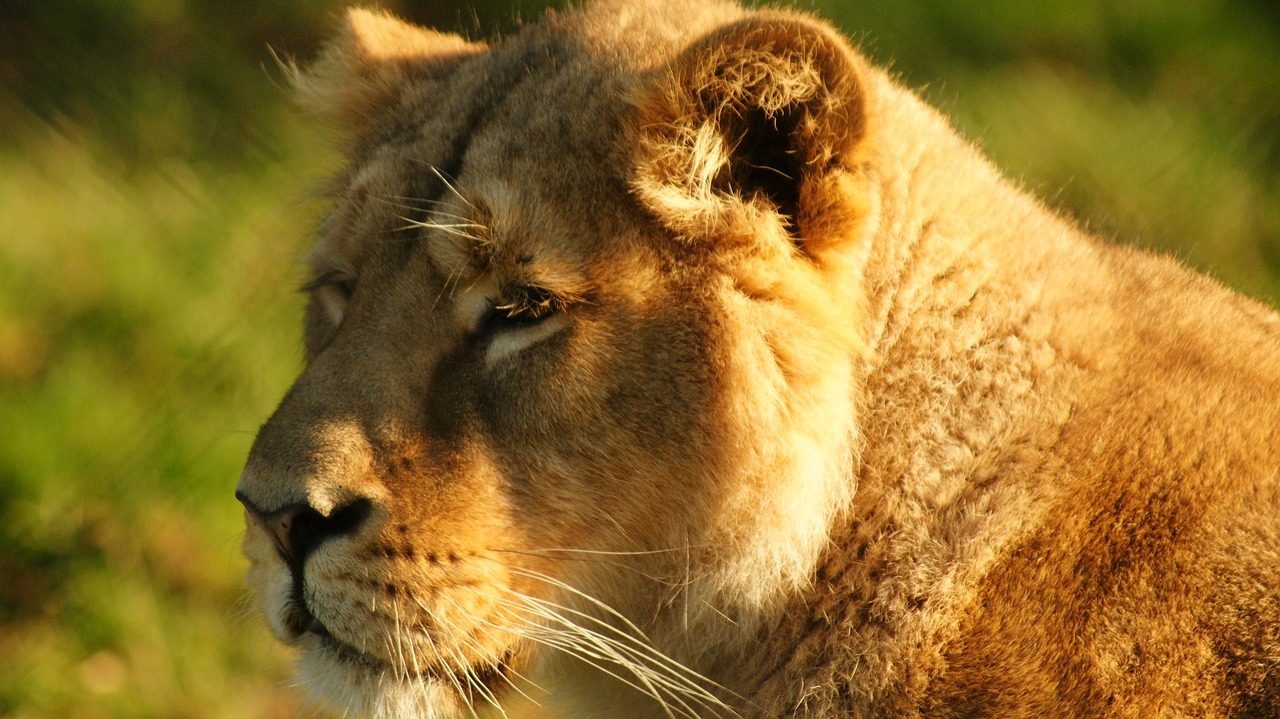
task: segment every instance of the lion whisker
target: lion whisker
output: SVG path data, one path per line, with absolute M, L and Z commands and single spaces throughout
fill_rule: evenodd
M 499 703 L 496 697 L 491 691 L 479 678 L 472 667 L 466 660 L 458 646 L 455 638 L 454 645 L 446 651 L 457 661 L 463 678 L 468 686 L 477 694 L 498 711 L 505 718 L 506 713 Z M 449 636 L 453 636 L 451 631 Z
M 461 231 L 465 229 L 485 230 L 486 226 L 472 221 L 468 221 L 464 218 L 455 218 L 461 221 L 453 222 L 441 222 L 434 219 L 416 220 L 403 216 L 396 217 L 407 223 L 405 227 L 395 228 L 399 231 L 411 229 L 437 229 L 472 240 L 480 241 L 484 238 Z
M 519 576 L 542 581 L 565 591 L 589 602 L 620 621 L 648 643 L 649 638 L 642 630 L 629 619 L 602 601 L 562 581 L 532 569 L 511 567 L 510 571 Z
M 474 204 L 463 195 L 457 189 L 440 171 L 437 167 L 431 166 L 431 172 L 437 176 L 446 187 L 464 203 L 473 210 L 477 210 Z
M 669 587 L 677 588 L 688 584 L 663 578 L 632 565 L 603 558 L 566 556 L 562 557 L 550 556 L 555 561 L 594 562 L 621 569 L 635 573 L 655 583 Z M 586 550 L 530 550 L 492 549 L 493 552 L 542 558 L 549 558 L 541 552 L 562 552 L 590 551 Z M 615 553 L 604 552 L 604 556 L 611 556 Z M 635 554 L 651 554 L 644 552 L 639 552 Z M 629 553 L 616 553 L 621 556 Z M 670 550 L 659 550 L 664 552 Z M 659 552 L 651 552 L 655 554 Z
M 581 641 L 587 638 L 570 632 L 542 629 L 519 629 L 492 625 L 500 630 L 539 644 L 555 649 L 584 662 L 624 684 L 659 701 L 668 715 L 672 716 L 670 709 L 660 690 L 646 679 L 651 672 L 647 667 L 638 667 L 617 654 L 597 645 L 595 649 Z M 631 679 L 610 668 L 615 666 L 628 671 L 636 678 Z M 688 710 L 687 715 L 696 718 L 696 714 Z
M 681 553 L 686 552 L 690 549 L 699 549 L 706 548 L 706 544 L 701 546 L 678 547 L 650 550 L 633 550 L 629 551 L 599 550 L 557 547 L 534 548 L 519 550 L 497 548 L 491 551 L 527 554 L 554 553 L 586 554 L 616 556 L 643 556 L 660 554 Z
M 473 670 L 461 652 L 460 644 L 462 644 L 452 626 L 441 619 L 438 614 L 427 610 L 435 625 L 448 635 L 452 645 L 449 652 L 457 662 L 468 685 L 474 688 L 476 692 L 505 717 L 506 713 L 495 696 L 475 675 Z M 501 672 L 497 672 L 497 666 L 493 662 L 486 660 L 487 664 L 494 669 L 498 676 L 502 676 Z M 480 649 L 471 639 L 467 638 L 473 648 Z
M 509 672 L 530 686 L 545 693 L 547 690 L 512 667 L 508 665 L 505 672 L 499 667 L 498 663 L 490 659 L 484 659 L 485 663 L 500 677 L 510 685 L 512 689 L 537 706 L 542 705 L 531 697 L 515 682 L 505 675 Z M 450 626 L 445 624 L 415 596 L 413 599 L 426 611 L 433 616 L 435 620 L 456 642 L 457 638 Z M 467 643 L 480 655 L 484 655 L 483 649 L 476 640 L 464 635 L 463 640 Z M 440 593 L 440 598 L 448 602 L 460 612 L 464 611 L 459 604 L 445 593 Z
M 427 646 L 435 656 L 436 661 L 442 672 L 453 687 L 473 718 L 478 719 L 473 703 L 455 673 L 452 666 L 445 660 L 434 640 L 428 632 L 423 632 Z M 439 619 L 428 609 L 423 607 L 428 616 L 435 624 L 440 625 Z
M 642 638 L 627 633 L 595 617 L 572 608 L 507 589 L 506 591 L 514 600 L 480 593 L 507 608 L 531 614 L 552 623 L 527 629 L 489 625 L 552 647 L 549 637 L 554 637 L 555 647 L 584 661 L 640 691 L 664 702 L 663 693 L 669 694 L 682 705 L 686 697 L 707 708 L 737 713 L 698 682 L 727 691 L 716 683 L 657 650 L 637 628 L 632 627 Z M 584 651 L 599 661 L 612 663 L 630 672 L 644 686 L 639 686 L 583 656 Z M 573 621 L 564 613 L 584 619 L 614 634 L 616 638 Z M 693 716 L 698 715 L 685 705 L 685 709 Z
M 722 689 L 719 685 L 668 656 L 658 651 L 649 643 L 643 642 L 588 614 L 544 600 L 531 597 L 515 592 L 510 592 L 524 601 L 533 602 L 541 609 L 551 612 L 554 619 L 571 627 L 576 631 L 585 631 L 640 661 L 651 662 L 655 667 L 669 671 L 671 680 L 682 682 L 684 690 L 694 692 L 705 699 L 721 704 L 720 700 L 703 687 L 696 683 L 700 681 Z M 594 623 L 633 644 L 628 644 L 572 621 L 554 610 L 561 610 Z
M 667 695 L 676 702 L 681 715 L 693 717 L 700 716 L 684 699 L 689 698 L 709 709 L 723 708 L 733 711 L 715 697 L 682 676 L 670 674 L 668 666 L 646 664 L 644 660 L 655 661 L 653 657 L 569 620 L 550 608 L 533 606 L 522 603 L 514 606 L 560 624 L 563 628 L 547 626 L 528 629 L 500 628 L 541 644 L 558 649 L 587 663 L 605 673 L 660 702 L 669 716 L 674 716 Z M 634 676 L 634 680 L 627 679 L 600 662 L 625 670 Z
M 462 219 L 468 219 L 461 216 L 444 213 L 437 209 L 433 209 L 429 206 L 446 206 L 450 203 L 439 200 L 409 196 L 384 194 L 376 197 L 377 200 L 393 208 L 419 211 Z

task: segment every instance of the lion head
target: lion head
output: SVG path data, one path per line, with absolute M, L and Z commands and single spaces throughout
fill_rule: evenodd
M 305 369 L 254 442 L 237 494 L 247 509 L 249 578 L 273 634 L 299 650 L 302 681 L 326 702 L 376 716 L 459 716 L 554 675 L 558 684 L 592 686 L 591 694 L 699 717 L 727 710 L 735 691 L 715 667 L 753 637 L 810 576 L 831 524 L 852 496 L 860 357 L 858 272 L 877 218 L 865 150 L 870 133 L 865 64 L 832 29 L 801 14 L 708 4 L 599 5 L 549 17 L 492 46 L 402 23 L 384 13 L 353 9 L 342 33 L 296 82 L 302 101 L 344 133 L 347 163 L 330 185 L 331 208 L 310 258 Z

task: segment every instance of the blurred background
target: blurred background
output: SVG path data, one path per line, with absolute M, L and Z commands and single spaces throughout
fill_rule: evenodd
M 287 653 L 273 645 L 245 602 L 239 546 L 242 519 L 231 492 L 253 435 L 299 370 L 300 261 L 321 210 L 309 193 L 336 164 L 325 136 L 292 106 L 275 55 L 308 59 L 336 23 L 339 0 L 3 0 L 0 4 L 0 717 L 312 717 L 290 686 Z M 893 66 L 1011 175 L 1103 236 L 1174 254 L 1272 305 L 1280 298 L 1280 9 L 1275 0 L 834 0 L 804 5 L 837 22 L 878 62 Z M 385 3 L 408 18 L 478 38 L 510 31 L 542 4 L 411 2 Z

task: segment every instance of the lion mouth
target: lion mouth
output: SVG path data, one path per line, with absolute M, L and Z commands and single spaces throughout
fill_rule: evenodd
M 310 636 L 321 653 L 342 666 L 376 677 L 391 674 L 402 680 L 431 682 L 455 689 L 470 706 L 479 700 L 492 700 L 502 685 L 513 685 L 513 680 L 517 675 L 512 665 L 516 651 L 509 648 L 500 658 L 471 664 L 463 668 L 433 664 L 426 666 L 399 666 L 381 658 L 371 655 L 338 638 L 305 605 L 291 604 L 287 611 L 286 624 L 297 640 Z
M 295 641 L 302 641 L 309 636 L 318 642 L 323 651 L 347 665 L 352 665 L 369 670 L 385 671 L 391 668 L 388 663 L 365 653 L 334 636 L 321 620 L 312 613 L 303 602 L 293 601 L 286 609 L 284 624 Z
M 292 637 L 298 638 L 310 633 L 321 637 L 332 636 L 327 628 L 309 609 L 299 598 L 297 591 L 285 609 L 284 626 Z
M 285 557 L 293 580 L 289 600 L 284 609 L 283 625 L 294 642 L 303 642 L 309 637 L 318 642 L 322 651 L 342 664 L 374 673 L 381 673 L 392 670 L 393 666 L 386 661 L 366 653 L 352 645 L 337 638 L 309 607 L 306 600 L 305 579 L 300 566 Z

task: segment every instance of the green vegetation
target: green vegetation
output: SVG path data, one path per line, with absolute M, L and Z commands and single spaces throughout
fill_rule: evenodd
M 0 18 L 0 658 L 0 717 L 289 717 L 304 713 L 287 681 L 287 654 L 273 646 L 242 598 L 241 513 L 230 495 L 250 441 L 298 369 L 299 261 L 321 208 L 307 196 L 333 162 L 322 133 L 291 109 L 269 46 L 306 58 L 331 24 L 339 2 L 72 0 L 6 8 Z M 839 22 L 881 63 L 890 63 L 1016 177 L 1102 234 L 1171 251 L 1257 296 L 1280 299 L 1280 51 L 1280 10 L 1269 1 L 1051 2 L 928 0 L 832 3 L 818 12 Z M 448 28 L 508 28 L 514 15 L 505 3 L 489 10 L 429 12 L 400 3 L 405 15 Z

